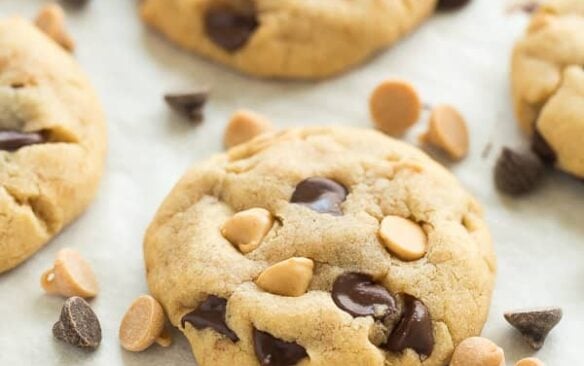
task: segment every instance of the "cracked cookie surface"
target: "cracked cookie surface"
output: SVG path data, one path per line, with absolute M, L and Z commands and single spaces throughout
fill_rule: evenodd
M 94 197 L 102 173 L 105 155 L 106 137 L 104 116 L 94 91 L 75 60 L 58 45 L 26 20 L 19 18 L 10 18 L 0 21 L 0 273 L 13 268 L 34 253 L 83 211 Z
M 436 4 L 437 0 L 362 0 L 358 1 L 326 0 L 316 1 L 306 0 L 144 0 L 140 6 L 143 20 L 182 47 L 249 74 L 264 77 L 295 78 L 321 78 L 340 73 L 362 62 L 378 51 L 396 42 L 431 14 Z
M 584 146 L 581 141 L 584 134 L 584 2 L 580 0 L 550 0 L 543 4 L 534 14 L 525 34 L 517 43 L 513 52 L 511 69 L 513 96 L 516 115 L 522 129 L 533 137 L 533 149 L 546 161 L 554 164 L 560 169 L 579 178 L 584 178 Z
M 163 203 L 146 233 L 144 247 L 147 278 L 151 293 L 162 303 L 172 323 L 188 337 L 199 365 L 446 365 L 456 344 L 480 332 L 488 313 L 496 266 L 491 241 L 478 204 L 445 169 L 417 149 L 375 131 L 337 127 L 314 127 L 287 130 L 261 136 L 194 166 L 183 176 Z M 402 260 L 383 241 L 388 237 L 406 248 L 412 240 L 427 246 L 421 255 Z M 381 223 L 387 218 L 399 218 L 409 224 L 385 226 L 380 236 Z

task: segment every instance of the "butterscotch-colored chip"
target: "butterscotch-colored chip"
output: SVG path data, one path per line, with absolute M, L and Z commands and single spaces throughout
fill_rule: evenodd
M 44 290 L 49 294 L 56 294 L 68 297 L 77 296 L 85 298 L 90 298 L 95 297 L 98 293 L 99 289 L 96 277 L 90 265 L 76 250 L 65 248 L 59 251 L 56 259 L 52 268 L 44 272 L 41 278 L 41 284 Z
M 69 51 L 73 51 L 75 47 L 74 41 L 67 32 L 65 26 L 65 14 L 62 8 L 57 4 L 51 3 L 46 5 L 41 9 L 36 18 L 35 21 L 36 26 L 55 41 L 61 45 L 65 49 Z
M 264 237 L 272 227 L 274 220 L 272 214 L 268 211 L 262 208 L 253 208 L 244 211 L 238 212 L 224 223 L 221 228 L 222 235 L 234 245 L 243 253 L 248 253 L 258 247 Z
M 467 155 L 469 147 L 469 135 L 466 123 L 463 117 L 454 107 L 447 105 L 440 105 L 432 108 L 429 124 L 429 128 L 427 132 L 419 137 L 421 141 L 435 146 L 443 150 L 454 160 L 459 160 Z
M 505 366 L 505 362 L 504 351 L 494 343 L 486 338 L 478 337 L 472 337 L 466 339 L 457 346 L 453 354 L 451 361 L 450 366 Z
M 421 102 L 417 92 L 413 86 L 407 82 L 395 80 L 390 80 L 382 83 L 376 87 L 370 98 L 370 112 L 377 128 L 389 135 L 399 137 L 419 119 L 421 111 Z
M 224 134 L 224 145 L 228 148 L 238 145 L 272 129 L 272 123 L 264 117 L 252 111 L 246 110 L 239 110 L 232 115 Z
M 165 331 L 165 316 L 162 307 L 155 298 L 149 295 L 142 295 L 133 302 L 125 314 L 121 322 L 119 330 L 119 336 L 120 342 L 123 348 L 129 351 L 136 352 L 143 351 L 155 343 L 167 348 L 172 342 L 170 334 Z
M 525 358 L 518 361 L 515 365 L 516 366 L 545 366 L 543 362 L 537 358 L 529 357 L 530 358 Z
M 256 284 L 261 288 L 266 291 L 277 295 L 294 297 L 303 295 L 307 291 L 313 276 L 314 262 L 310 259 L 302 257 L 294 257 L 272 265 L 264 270 L 256 280 Z
M 426 252 L 427 244 L 427 238 L 425 233 L 419 225 L 412 221 L 398 216 L 386 216 L 381 223 L 379 234 L 387 249 L 399 258 L 405 261 L 412 261 L 423 257 Z

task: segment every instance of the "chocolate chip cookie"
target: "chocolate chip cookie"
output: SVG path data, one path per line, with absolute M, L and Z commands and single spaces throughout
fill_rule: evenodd
M 74 59 L 56 43 L 27 21 L 18 17 L 0 21 L 0 272 L 13 268 L 35 252 L 82 212 L 90 202 L 95 194 L 104 165 L 106 138 L 104 117 L 96 96 L 87 79 Z
M 584 144 L 582 143 L 584 135 L 584 0 L 550 0 L 541 6 L 534 14 L 525 34 L 516 44 L 512 60 L 512 85 L 516 116 L 523 130 L 531 136 L 533 149 L 543 160 L 576 177 L 584 178 Z
M 148 284 L 153 296 L 161 302 L 171 321 L 188 337 L 199 365 L 447 365 L 455 346 L 465 338 L 479 334 L 487 316 L 496 266 L 490 237 L 479 206 L 450 173 L 419 150 L 372 130 L 336 127 L 310 127 L 265 134 L 190 168 L 165 200 L 146 233 L 144 249 Z
M 341 1 L 337 0 L 230 0 L 144 0 L 141 5 L 141 15 L 145 22 L 161 32 L 178 45 L 221 63 L 255 76 L 289 78 L 320 78 L 337 74 L 362 62 L 376 52 L 392 44 L 405 35 L 431 14 L 438 0 L 380 0 Z

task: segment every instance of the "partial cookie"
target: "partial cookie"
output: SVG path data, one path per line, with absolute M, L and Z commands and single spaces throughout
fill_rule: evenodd
M 265 77 L 298 78 L 321 78 L 340 73 L 362 62 L 381 49 L 388 47 L 409 32 L 432 13 L 438 0 L 370 0 L 350 1 L 328 0 L 311 1 L 305 0 L 239 0 L 233 1 L 219 0 L 144 0 L 141 5 L 141 15 L 145 22 L 161 32 L 178 45 L 221 63 L 250 74 Z
M 519 40 L 514 49 L 512 63 L 512 85 L 516 116 L 521 126 L 533 139 L 533 148 L 544 160 L 554 163 L 560 169 L 577 177 L 584 178 L 584 145 L 582 141 L 584 134 L 584 0 L 549 0 L 536 11 L 524 36 Z
M 94 91 L 76 61 L 56 43 L 27 21 L 18 18 L 0 21 L 0 238 L 0 272 L 13 268 L 35 252 L 82 212 L 94 197 L 103 169 L 106 144 L 106 133 L 104 116 Z
M 446 365 L 457 343 L 479 334 L 487 316 L 495 272 L 495 259 L 489 234 L 479 206 L 451 174 L 419 150 L 375 131 L 340 127 L 326 128 L 312 127 L 265 134 L 190 169 L 165 200 L 146 233 L 144 247 L 147 278 L 151 293 L 163 305 L 171 322 L 187 335 L 200 366 L 251 365 Z

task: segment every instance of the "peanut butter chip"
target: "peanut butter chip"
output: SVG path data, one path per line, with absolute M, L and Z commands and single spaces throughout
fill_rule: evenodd
M 303 295 L 307 290 L 312 279 L 313 273 L 314 263 L 311 259 L 300 257 L 294 257 L 272 265 L 264 270 L 256 280 L 256 284 L 261 288 L 266 291 L 277 295 L 294 297 Z
M 419 138 L 424 142 L 435 146 L 442 149 L 454 160 L 460 160 L 468 153 L 469 145 L 469 136 L 466 123 L 463 117 L 456 109 L 451 106 L 445 105 L 440 105 L 433 108 L 430 117 L 429 130 Z
M 75 47 L 74 40 L 70 37 L 65 28 L 65 15 L 63 10 L 59 5 L 52 3 L 53 4 L 48 4 L 42 8 L 35 19 L 35 23 L 37 27 L 68 51 L 73 51 Z
M 243 253 L 249 253 L 259 246 L 262 240 L 272 227 L 274 219 L 270 212 L 262 208 L 254 208 L 239 212 L 226 221 L 221 228 L 222 235 L 234 245 Z
M 424 256 L 427 246 L 427 240 L 426 235 L 419 225 L 410 220 L 397 216 L 388 216 L 383 219 L 380 227 L 379 234 L 385 245 L 388 250 L 399 258 L 405 261 L 411 261 L 416 260 Z
M 247 110 L 239 110 L 233 114 L 226 128 L 224 135 L 224 145 L 228 148 L 238 145 L 254 138 L 255 137 L 272 129 L 272 125 L 270 121 L 264 117 L 254 112 Z
M 515 366 L 545 366 L 543 362 L 540 360 L 539 359 L 530 357 L 531 358 L 526 358 L 522 359 L 515 364 Z
M 44 290 L 49 294 L 56 294 L 68 297 L 77 296 L 85 298 L 90 298 L 95 297 L 98 293 L 98 286 L 96 277 L 89 264 L 76 250 L 65 248 L 59 251 L 56 259 L 52 268 L 43 273 L 41 277 L 41 284 Z
M 172 342 L 170 336 L 165 330 L 165 316 L 161 305 L 152 296 L 146 295 L 142 295 L 135 300 L 125 314 L 120 326 L 119 333 L 120 342 L 123 348 L 129 351 L 138 352 L 145 350 L 155 342 L 164 347 L 169 346 Z
M 480 337 L 472 337 L 466 339 L 458 345 L 453 354 L 451 361 L 450 366 L 505 366 L 505 359 L 503 350 L 490 340 Z
M 394 136 L 400 136 L 418 120 L 421 112 L 421 101 L 414 87 L 409 83 L 402 81 L 393 81 L 389 80 L 382 83 L 376 87 L 370 98 L 370 112 L 377 128 L 389 135 Z

